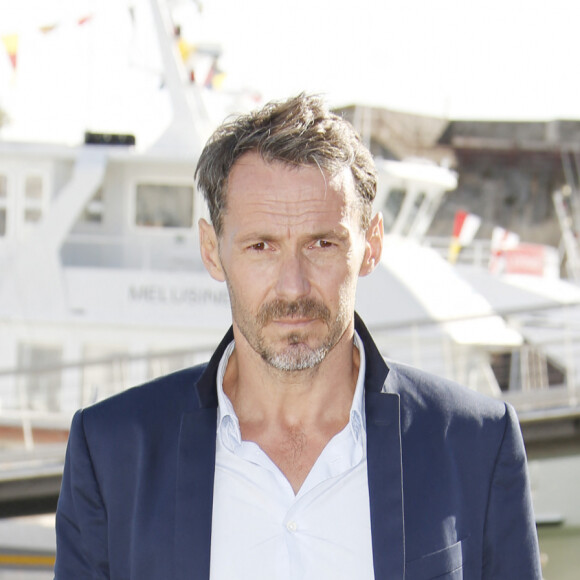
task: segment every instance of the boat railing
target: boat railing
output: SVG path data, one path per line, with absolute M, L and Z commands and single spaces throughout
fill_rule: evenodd
M 424 327 L 426 323 L 370 328 L 384 356 L 446 377 L 477 391 L 509 401 L 522 413 L 539 413 L 562 409 L 580 409 L 580 365 L 575 364 L 580 348 L 580 332 L 568 332 L 564 321 L 561 329 L 535 344 L 526 343 L 508 348 L 486 347 L 476 344 L 458 344 L 433 324 L 433 333 Z M 158 376 L 208 360 L 215 345 L 208 344 L 201 347 L 133 354 L 121 353 L 104 357 L 46 365 L 37 364 L 10 369 L 0 369 L 0 447 L 17 446 L 32 449 L 40 443 L 52 443 L 65 439 L 73 413 L 78 409 L 115 394 L 131 386 L 141 384 Z
M 169 235 L 165 232 L 145 233 L 133 236 L 118 236 L 84 233 L 75 233 L 68 236 L 61 249 L 61 261 L 64 267 L 78 267 L 145 270 L 193 271 L 203 269 L 197 246 L 197 236 L 190 232 L 177 232 Z
M 0 370 L 0 448 L 19 446 L 30 451 L 39 445 L 65 441 L 72 415 L 76 410 L 115 394 L 131 386 L 141 384 L 153 378 L 207 360 L 215 345 L 208 345 L 203 347 L 132 355 L 126 354 L 54 365 L 40 365 Z M 419 367 L 454 380 L 472 389 L 513 403 L 518 412 L 546 412 L 556 409 L 578 409 L 580 404 L 580 381 L 573 364 L 555 369 L 539 345 L 524 344 L 499 354 L 477 345 L 461 345 L 444 336 L 425 333 L 423 328 L 411 326 L 403 329 L 372 329 L 380 349 L 386 357 Z M 580 339 L 569 338 L 575 344 L 563 344 L 558 348 L 571 350 L 580 349 Z
M 453 380 L 471 389 L 506 401 L 514 405 L 518 413 L 540 413 L 561 409 L 574 409 L 580 414 L 580 365 L 575 364 L 580 351 L 580 333 L 570 332 L 563 321 L 557 338 L 552 337 L 533 344 L 526 342 L 518 346 L 504 347 L 456 343 L 450 337 L 425 331 L 425 326 L 433 322 L 423 322 L 418 324 L 394 328 L 384 327 L 372 329 L 383 355 Z M 558 358 L 552 355 L 558 353 Z
M 52 443 L 60 441 L 68 430 L 72 416 L 76 410 L 118 393 L 131 386 L 141 384 L 154 378 L 207 360 L 213 347 L 209 346 L 192 349 L 184 349 L 135 355 L 125 354 L 67 363 L 50 365 L 37 365 L 12 369 L 0 369 L 0 447 L 23 446 L 31 451 L 38 443 Z
M 475 239 L 469 245 L 462 248 L 457 257 L 456 263 L 471 265 L 481 267 L 487 270 L 492 255 L 491 240 L 487 239 Z M 422 239 L 422 244 L 427 247 L 431 248 L 444 258 L 447 259 L 449 254 L 452 238 L 448 236 L 428 236 Z

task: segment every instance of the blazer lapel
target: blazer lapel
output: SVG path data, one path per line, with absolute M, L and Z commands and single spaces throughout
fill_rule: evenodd
M 382 392 L 389 369 L 361 319 L 355 313 L 355 327 L 364 344 L 366 362 L 365 385 L 365 406 L 367 437 L 367 463 L 371 520 L 373 560 L 376 580 L 403 580 L 405 571 L 404 514 L 401 434 L 400 413 L 400 399 L 398 394 Z
M 400 405 L 399 396 L 395 394 L 366 392 L 367 461 L 371 520 L 373 560 L 376 580 L 402 580 L 404 576 L 404 564 L 405 560 L 401 441 L 400 420 Z
M 175 568 L 173 577 L 177 580 L 208 580 L 210 572 L 211 538 L 217 419 L 217 401 L 216 380 L 217 370 L 224 351 L 234 337 L 231 328 L 216 350 L 195 387 L 197 409 L 182 414 L 178 445 L 175 517 L 175 553 L 174 562 Z
M 215 444 L 217 408 L 202 409 L 183 415 L 179 438 L 175 516 L 175 580 L 208 580 L 210 571 L 211 535 L 214 474 L 215 468 Z

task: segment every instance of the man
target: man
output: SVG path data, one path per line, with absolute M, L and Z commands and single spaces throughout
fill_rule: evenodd
M 541 573 L 522 440 L 512 408 L 401 364 L 386 365 L 354 308 L 357 278 L 371 273 L 381 258 L 383 218 L 370 212 L 377 184 L 372 159 L 349 124 L 329 112 L 318 97 L 301 96 L 240 118 L 218 129 L 201 155 L 196 174 L 210 209 L 211 223 L 200 220 L 201 258 L 212 277 L 227 284 L 234 324 L 208 364 L 181 371 L 124 393 L 77 413 L 73 421 L 57 518 L 57 579 L 322 579 L 540 579 Z

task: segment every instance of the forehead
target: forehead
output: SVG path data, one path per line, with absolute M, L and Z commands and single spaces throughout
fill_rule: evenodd
M 336 212 L 343 214 L 349 213 L 354 206 L 356 199 L 355 184 L 350 168 L 346 167 L 331 176 L 316 165 L 308 166 L 293 166 L 277 161 L 265 161 L 258 153 L 250 152 L 240 157 L 233 166 L 228 179 L 226 206 L 226 215 L 239 212 L 266 211 L 279 215 L 298 216 L 313 211 L 317 213 Z

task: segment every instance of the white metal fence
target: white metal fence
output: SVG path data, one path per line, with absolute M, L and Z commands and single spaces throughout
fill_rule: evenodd
M 37 365 L 24 368 L 0 370 L 0 428 L 12 433 L 18 429 L 21 434 L 20 438 L 26 449 L 32 449 L 35 444 L 35 434 L 52 430 L 67 430 L 75 410 L 117 393 L 129 387 L 143 383 L 153 378 L 206 360 L 211 352 L 211 347 L 193 350 L 178 350 L 142 355 L 121 355 L 56 365 Z
M 578 407 L 580 399 L 580 384 L 574 364 L 576 353 L 580 353 L 580 339 L 564 333 L 560 345 L 549 344 L 550 348 L 574 354 L 569 359 L 571 366 L 550 359 L 540 345 L 524 345 L 505 352 L 479 346 L 459 345 L 440 334 L 430 336 L 424 326 L 417 327 L 372 329 L 378 344 L 386 356 L 442 375 L 489 395 L 509 400 L 522 412 Z M 212 345 L 202 349 L 152 353 L 145 355 L 122 355 L 65 364 L 0 370 L 0 429 L 12 429 L 20 434 L 15 443 L 31 449 L 35 446 L 38 433 L 54 430 L 66 431 L 75 410 L 160 375 L 207 360 L 212 350 Z

